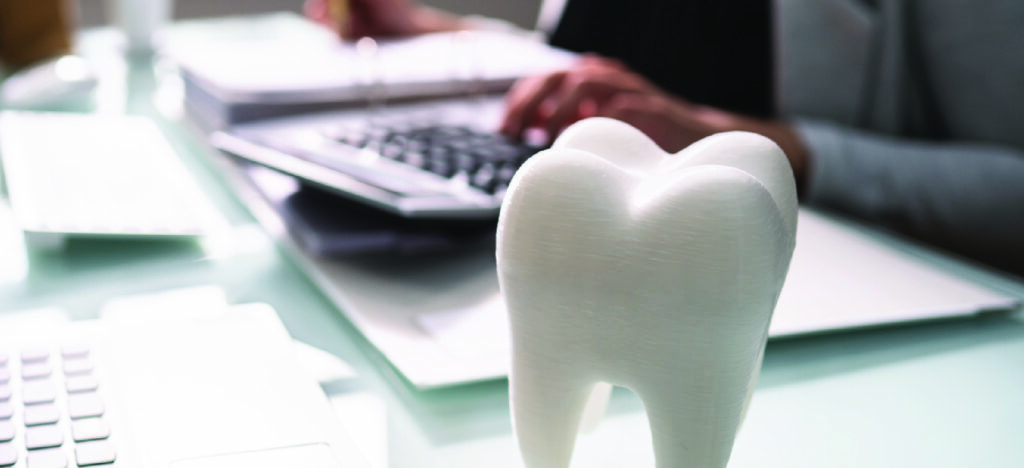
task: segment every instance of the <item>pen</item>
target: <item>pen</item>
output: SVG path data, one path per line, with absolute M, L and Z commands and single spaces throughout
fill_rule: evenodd
M 347 26 L 348 13 L 349 9 L 348 0 L 327 0 L 327 15 L 331 24 L 336 30 L 340 36 L 345 37 L 345 30 Z

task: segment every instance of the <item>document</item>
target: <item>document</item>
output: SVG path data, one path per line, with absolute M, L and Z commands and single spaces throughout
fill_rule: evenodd
M 343 41 L 328 30 L 296 15 L 283 13 L 254 17 L 192 21 L 176 26 L 168 42 L 167 52 L 181 68 L 187 84 L 197 86 L 214 98 L 225 102 L 278 103 L 363 101 L 375 98 L 409 98 L 505 89 L 519 77 L 566 67 L 575 59 L 575 54 L 548 46 L 531 34 L 493 31 L 466 31 L 437 33 L 402 39 Z

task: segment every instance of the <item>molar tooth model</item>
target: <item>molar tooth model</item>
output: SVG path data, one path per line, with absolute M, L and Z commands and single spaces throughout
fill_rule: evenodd
M 500 214 L 497 242 L 498 275 L 510 316 L 512 347 L 510 393 L 514 428 L 527 468 L 567 468 L 586 402 L 595 389 L 607 395 L 607 384 L 629 387 L 641 398 L 650 422 L 657 467 L 725 467 L 759 373 L 770 319 L 787 272 L 795 241 L 797 206 L 794 180 L 784 154 L 772 141 L 753 133 L 733 132 L 710 136 L 671 156 L 635 128 L 611 119 L 597 118 L 582 120 L 565 131 L 552 148 L 536 155 L 521 168 L 512 182 Z

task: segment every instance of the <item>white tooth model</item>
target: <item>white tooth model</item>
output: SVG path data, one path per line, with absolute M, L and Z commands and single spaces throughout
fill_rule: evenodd
M 771 140 L 752 133 L 732 132 L 708 137 L 671 156 L 635 128 L 613 119 L 595 118 L 582 121 L 567 129 L 551 148 L 534 156 L 518 171 L 506 195 L 499 219 L 497 250 L 499 281 L 509 310 L 512 344 L 510 391 L 514 430 L 527 468 L 567 468 L 584 408 L 592 393 L 606 399 L 609 384 L 631 388 L 642 401 L 649 418 L 657 467 L 725 467 L 759 373 L 770 319 L 786 275 L 795 242 L 797 203 L 794 179 L 783 152 Z

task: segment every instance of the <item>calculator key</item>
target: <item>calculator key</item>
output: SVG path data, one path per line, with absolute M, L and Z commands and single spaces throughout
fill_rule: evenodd
M 11 391 L 10 386 L 6 384 L 0 383 L 0 401 L 6 401 L 10 399 L 11 395 Z
M 13 407 L 10 402 L 6 402 L 0 401 L 0 420 L 3 420 L 11 418 L 13 414 Z
M 24 424 L 27 426 L 32 426 L 56 423 L 59 419 L 60 415 L 55 405 L 51 404 L 40 404 L 38 405 L 29 405 L 24 407 Z
M 479 166 L 479 162 L 473 155 L 462 152 L 458 152 L 454 154 L 453 159 L 455 167 L 459 170 L 467 172 L 474 172 Z
M 26 348 L 21 353 L 21 359 L 22 363 L 29 363 L 40 362 L 48 360 L 50 354 L 48 350 L 44 348 Z
M 411 139 L 406 142 L 405 147 L 405 151 L 422 152 L 426 152 L 430 147 L 429 143 L 419 139 Z
M 89 345 L 79 344 L 62 345 L 61 354 L 64 359 L 81 358 L 89 357 L 91 351 Z
M 8 442 L 14 439 L 15 433 L 15 427 L 14 423 L 9 420 L 0 420 L 0 442 Z
M 431 172 L 445 177 L 449 177 L 453 175 L 456 169 L 451 164 L 444 160 L 439 159 L 435 159 L 428 162 L 426 169 Z
M 27 380 L 47 377 L 51 375 L 51 364 L 47 361 L 38 361 L 25 364 L 22 367 L 22 377 Z
M 56 386 L 48 379 L 46 380 L 34 380 L 25 382 L 22 388 L 23 402 L 28 405 L 43 403 L 50 403 L 54 401 L 56 396 Z
M 480 167 L 478 171 L 472 176 L 471 185 L 485 191 L 492 191 L 497 182 L 496 179 L 496 170 L 494 164 L 487 163 Z
M 49 449 L 30 451 L 27 457 L 27 468 L 67 468 L 68 462 L 66 456 L 61 448 L 53 448 Z
M 72 421 L 72 433 L 73 439 L 77 442 L 104 439 L 108 438 L 110 434 L 110 429 L 108 424 L 101 418 L 96 417 L 92 418 L 85 418 Z
M 88 466 L 111 463 L 115 461 L 116 455 L 113 445 L 108 440 L 98 440 L 100 441 L 82 442 L 75 446 L 75 457 L 76 461 L 79 466 Z
M 419 152 L 411 151 L 406 151 L 402 156 L 402 161 L 408 164 L 416 167 L 423 168 L 427 165 L 428 161 L 427 157 L 423 153 Z
M 389 143 L 382 146 L 379 152 L 381 156 L 390 159 L 396 159 L 404 153 L 404 149 L 402 145 L 393 143 Z
M 72 419 L 77 419 L 89 417 L 100 416 L 104 413 L 104 406 L 102 401 L 96 392 L 85 392 L 87 393 L 70 394 L 67 399 L 68 413 Z
M 447 161 L 451 159 L 452 155 L 452 151 L 446 147 L 440 146 L 427 146 L 424 150 L 428 158 L 432 160 L 442 160 Z
M 98 386 L 98 381 L 96 377 L 91 375 L 80 375 L 68 376 L 65 382 L 65 386 L 68 393 L 78 393 L 97 390 Z
M 18 452 L 13 444 L 5 443 L 0 443 L 0 467 L 6 467 L 14 465 L 18 459 Z
M 74 375 L 88 373 L 93 370 L 93 365 L 91 360 L 87 358 L 73 358 L 71 359 L 66 359 L 63 363 L 63 370 L 66 375 Z
M 55 424 L 36 426 L 26 428 L 25 435 L 25 446 L 30 450 L 55 447 L 58 447 L 63 444 L 63 432 L 59 426 Z
M 497 178 L 500 184 L 508 185 L 516 172 L 517 172 L 517 166 L 509 163 L 505 163 L 500 166 L 497 173 Z

